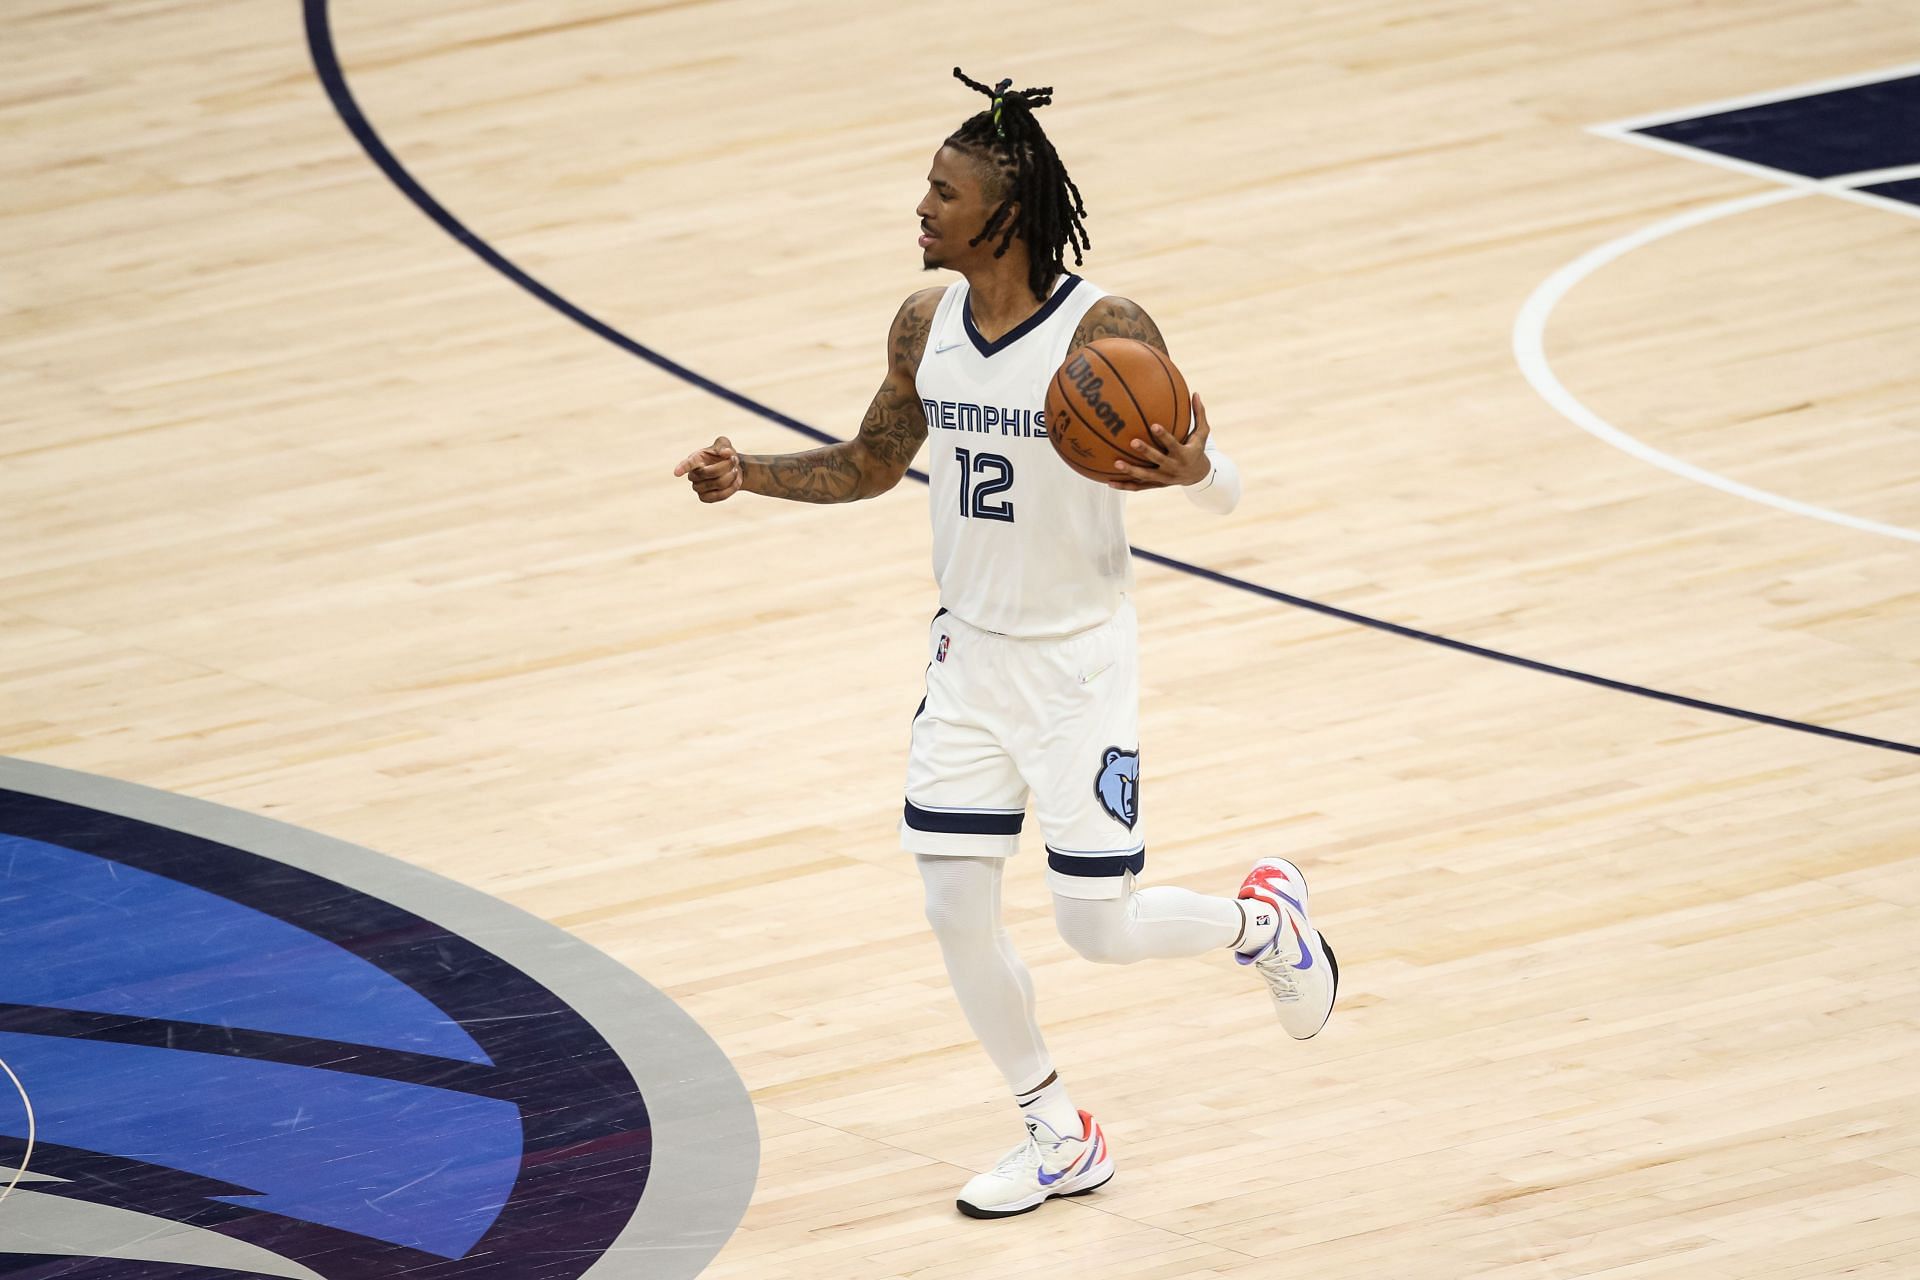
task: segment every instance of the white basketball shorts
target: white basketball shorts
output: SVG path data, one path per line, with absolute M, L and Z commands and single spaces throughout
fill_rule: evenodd
M 927 855 L 1007 857 L 1017 852 L 1030 791 L 1047 850 L 1049 883 L 1055 893 L 1078 898 L 1120 897 L 1129 873 L 1140 873 L 1145 859 L 1139 800 L 1137 627 L 1132 602 L 1125 602 L 1104 625 L 1060 639 L 1022 639 L 979 630 L 944 610 L 932 621 L 925 697 L 913 722 L 901 836 L 904 850 Z

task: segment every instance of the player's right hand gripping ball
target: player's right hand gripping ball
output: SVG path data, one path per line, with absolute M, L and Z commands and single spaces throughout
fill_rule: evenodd
M 1168 358 L 1145 342 L 1108 336 L 1072 350 L 1051 381 L 1046 396 L 1047 430 L 1056 451 L 1072 470 L 1090 479 L 1105 482 L 1116 478 L 1115 461 L 1123 459 L 1137 466 L 1152 467 L 1132 447 L 1136 439 L 1154 447 L 1149 427 L 1153 423 L 1167 428 L 1183 444 L 1192 430 L 1191 397 L 1184 377 Z

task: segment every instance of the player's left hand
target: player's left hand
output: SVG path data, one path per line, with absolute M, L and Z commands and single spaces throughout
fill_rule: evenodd
M 1127 491 L 1196 484 L 1206 479 L 1211 471 L 1211 463 L 1205 455 L 1205 446 L 1210 433 L 1203 401 L 1197 393 L 1192 396 L 1193 429 L 1184 443 L 1178 441 L 1170 430 L 1159 424 L 1150 424 L 1152 441 L 1135 441 L 1131 447 L 1141 457 L 1139 462 L 1115 461 L 1116 477 L 1105 481 L 1110 487 Z

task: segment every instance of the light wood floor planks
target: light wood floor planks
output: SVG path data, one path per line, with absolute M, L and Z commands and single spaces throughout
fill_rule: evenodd
M 510 285 L 418 213 L 359 152 L 315 82 L 295 7 L 224 0 L 85 5 L 19 0 L 0 66 L 0 753 L 116 776 L 272 815 L 408 859 L 521 904 L 623 959 L 702 1020 L 754 1090 L 765 1148 L 757 1200 L 712 1277 L 1434 1277 L 1785 1280 L 1920 1273 L 1919 758 L 1718 717 L 1424 646 L 1143 565 L 1140 577 L 1153 877 L 1218 890 L 1276 848 L 1307 867 L 1347 979 L 1329 1031 L 1295 1045 L 1226 959 L 1103 970 L 1055 939 L 1031 850 L 1008 891 L 1058 1061 L 1111 1135 L 1122 1173 L 1108 1193 L 998 1225 L 957 1218 L 951 1193 L 1015 1137 L 997 1080 L 954 1008 L 892 828 L 932 594 L 921 490 L 842 510 L 693 502 L 668 470 L 717 432 L 755 450 L 801 443 L 626 356 Z M 1248 479 L 1243 509 L 1224 523 L 1151 495 L 1132 505 L 1137 543 L 1290 592 L 1548 662 L 1858 733 L 1920 743 L 1920 547 L 1791 516 L 1658 472 L 1574 429 L 1525 385 L 1508 348 L 1515 313 L 1539 281 L 1581 252 L 1678 211 L 1763 189 L 1763 182 L 1585 133 L 1586 124 L 1915 60 L 1912 1 L 1690 5 L 1107 3 L 925 5 L 334 0 L 340 54 L 365 114 L 422 183 L 481 236 L 578 305 L 701 371 L 831 431 L 850 432 L 879 374 L 886 319 L 919 276 L 911 214 L 927 155 L 975 104 L 948 69 L 1058 87 L 1044 120 L 1093 210 L 1090 277 L 1149 306 Z M 1920 528 L 1920 366 L 1913 361 L 1920 223 L 1812 198 L 1679 235 L 1595 274 L 1553 316 L 1548 349 L 1570 390 L 1648 443 L 1735 478 L 1885 522 Z

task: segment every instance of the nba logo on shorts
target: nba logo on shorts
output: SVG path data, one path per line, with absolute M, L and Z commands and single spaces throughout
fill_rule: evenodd
M 935 657 L 935 661 L 944 663 L 948 653 L 950 639 L 948 635 L 943 634 L 939 640 Z

